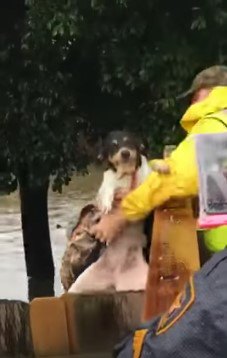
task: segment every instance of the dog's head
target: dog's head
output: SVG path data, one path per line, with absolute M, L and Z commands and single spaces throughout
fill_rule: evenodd
M 93 204 L 89 204 L 84 207 L 81 211 L 78 220 L 71 233 L 63 259 L 63 262 L 61 270 L 61 280 L 64 287 L 66 291 L 78 277 L 87 267 L 98 259 L 100 252 L 104 245 L 94 238 L 90 236 L 89 232 L 89 228 L 100 220 L 100 211 Z
M 89 234 L 85 233 L 88 231 L 91 226 L 97 223 L 100 219 L 100 212 L 97 207 L 92 204 L 89 204 L 84 207 L 83 207 L 81 211 L 76 225 L 73 230 L 72 235 L 70 239 L 73 240 L 77 240 L 82 235 L 83 237 Z
M 107 162 L 108 166 L 114 170 L 118 175 L 120 177 L 126 174 L 132 174 L 141 164 L 141 155 L 147 155 L 147 143 L 143 142 L 136 138 L 136 136 L 129 132 L 125 131 L 112 131 L 107 137 L 102 145 L 101 150 L 99 154 L 99 160 Z

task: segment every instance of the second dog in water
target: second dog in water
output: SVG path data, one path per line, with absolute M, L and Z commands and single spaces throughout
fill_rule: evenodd
M 144 222 L 129 223 L 122 233 L 117 237 L 108 245 L 99 259 L 85 270 L 77 279 L 68 292 L 82 293 L 113 290 L 116 291 L 136 291 L 145 289 L 148 270 L 148 266 L 143 255 L 143 246 L 146 240 L 143 231 Z M 97 199 L 99 208 L 105 214 L 111 211 L 113 205 L 114 193 L 116 189 L 124 188 L 129 191 L 135 188 L 144 181 L 151 171 L 144 153 L 145 147 L 137 141 L 133 135 L 127 132 L 119 131 L 110 133 L 105 142 L 102 154 L 102 159 L 106 161 L 108 165 L 108 169 L 104 172 L 103 181 L 99 190 Z

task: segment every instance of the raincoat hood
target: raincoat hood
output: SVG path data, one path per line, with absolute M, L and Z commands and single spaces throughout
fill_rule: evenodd
M 190 133 L 193 127 L 198 121 L 206 116 L 211 114 L 222 110 L 227 108 L 227 86 L 219 86 L 213 88 L 209 95 L 203 100 L 199 102 L 193 104 L 187 109 L 180 122 L 183 129 Z

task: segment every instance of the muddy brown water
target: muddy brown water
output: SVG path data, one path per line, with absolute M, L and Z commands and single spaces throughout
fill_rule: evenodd
M 27 301 L 27 285 L 21 227 L 20 206 L 18 193 L 17 192 L 7 196 L 0 196 L 0 299 L 18 299 Z M 83 206 L 94 199 L 98 188 L 100 184 L 102 175 L 101 170 L 90 168 L 90 175 L 82 176 L 74 176 L 69 186 L 64 187 L 62 194 L 52 192 L 52 190 L 49 191 L 49 221 L 53 254 L 55 265 L 55 294 L 60 295 L 62 291 L 59 274 L 61 259 L 65 247 L 66 239 L 66 231 L 71 221 L 76 217 Z M 62 228 L 57 228 L 58 224 Z

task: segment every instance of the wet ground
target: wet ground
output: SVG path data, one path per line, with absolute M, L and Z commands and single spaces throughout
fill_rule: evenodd
M 20 206 L 18 193 L 14 193 L 9 196 L 0 196 L 0 299 L 14 299 L 27 300 L 27 285 L 22 238 L 20 212 Z M 50 189 L 49 194 L 49 220 L 53 253 L 55 262 L 56 273 L 55 274 L 55 289 L 56 295 L 62 294 L 59 273 L 61 258 L 64 251 L 66 239 L 66 230 L 69 223 L 79 212 L 82 206 L 94 198 L 101 180 L 101 172 L 96 170 L 91 170 L 91 174 L 85 177 L 75 176 L 69 186 L 65 187 L 62 194 L 54 193 Z M 57 228 L 58 224 L 62 228 Z

